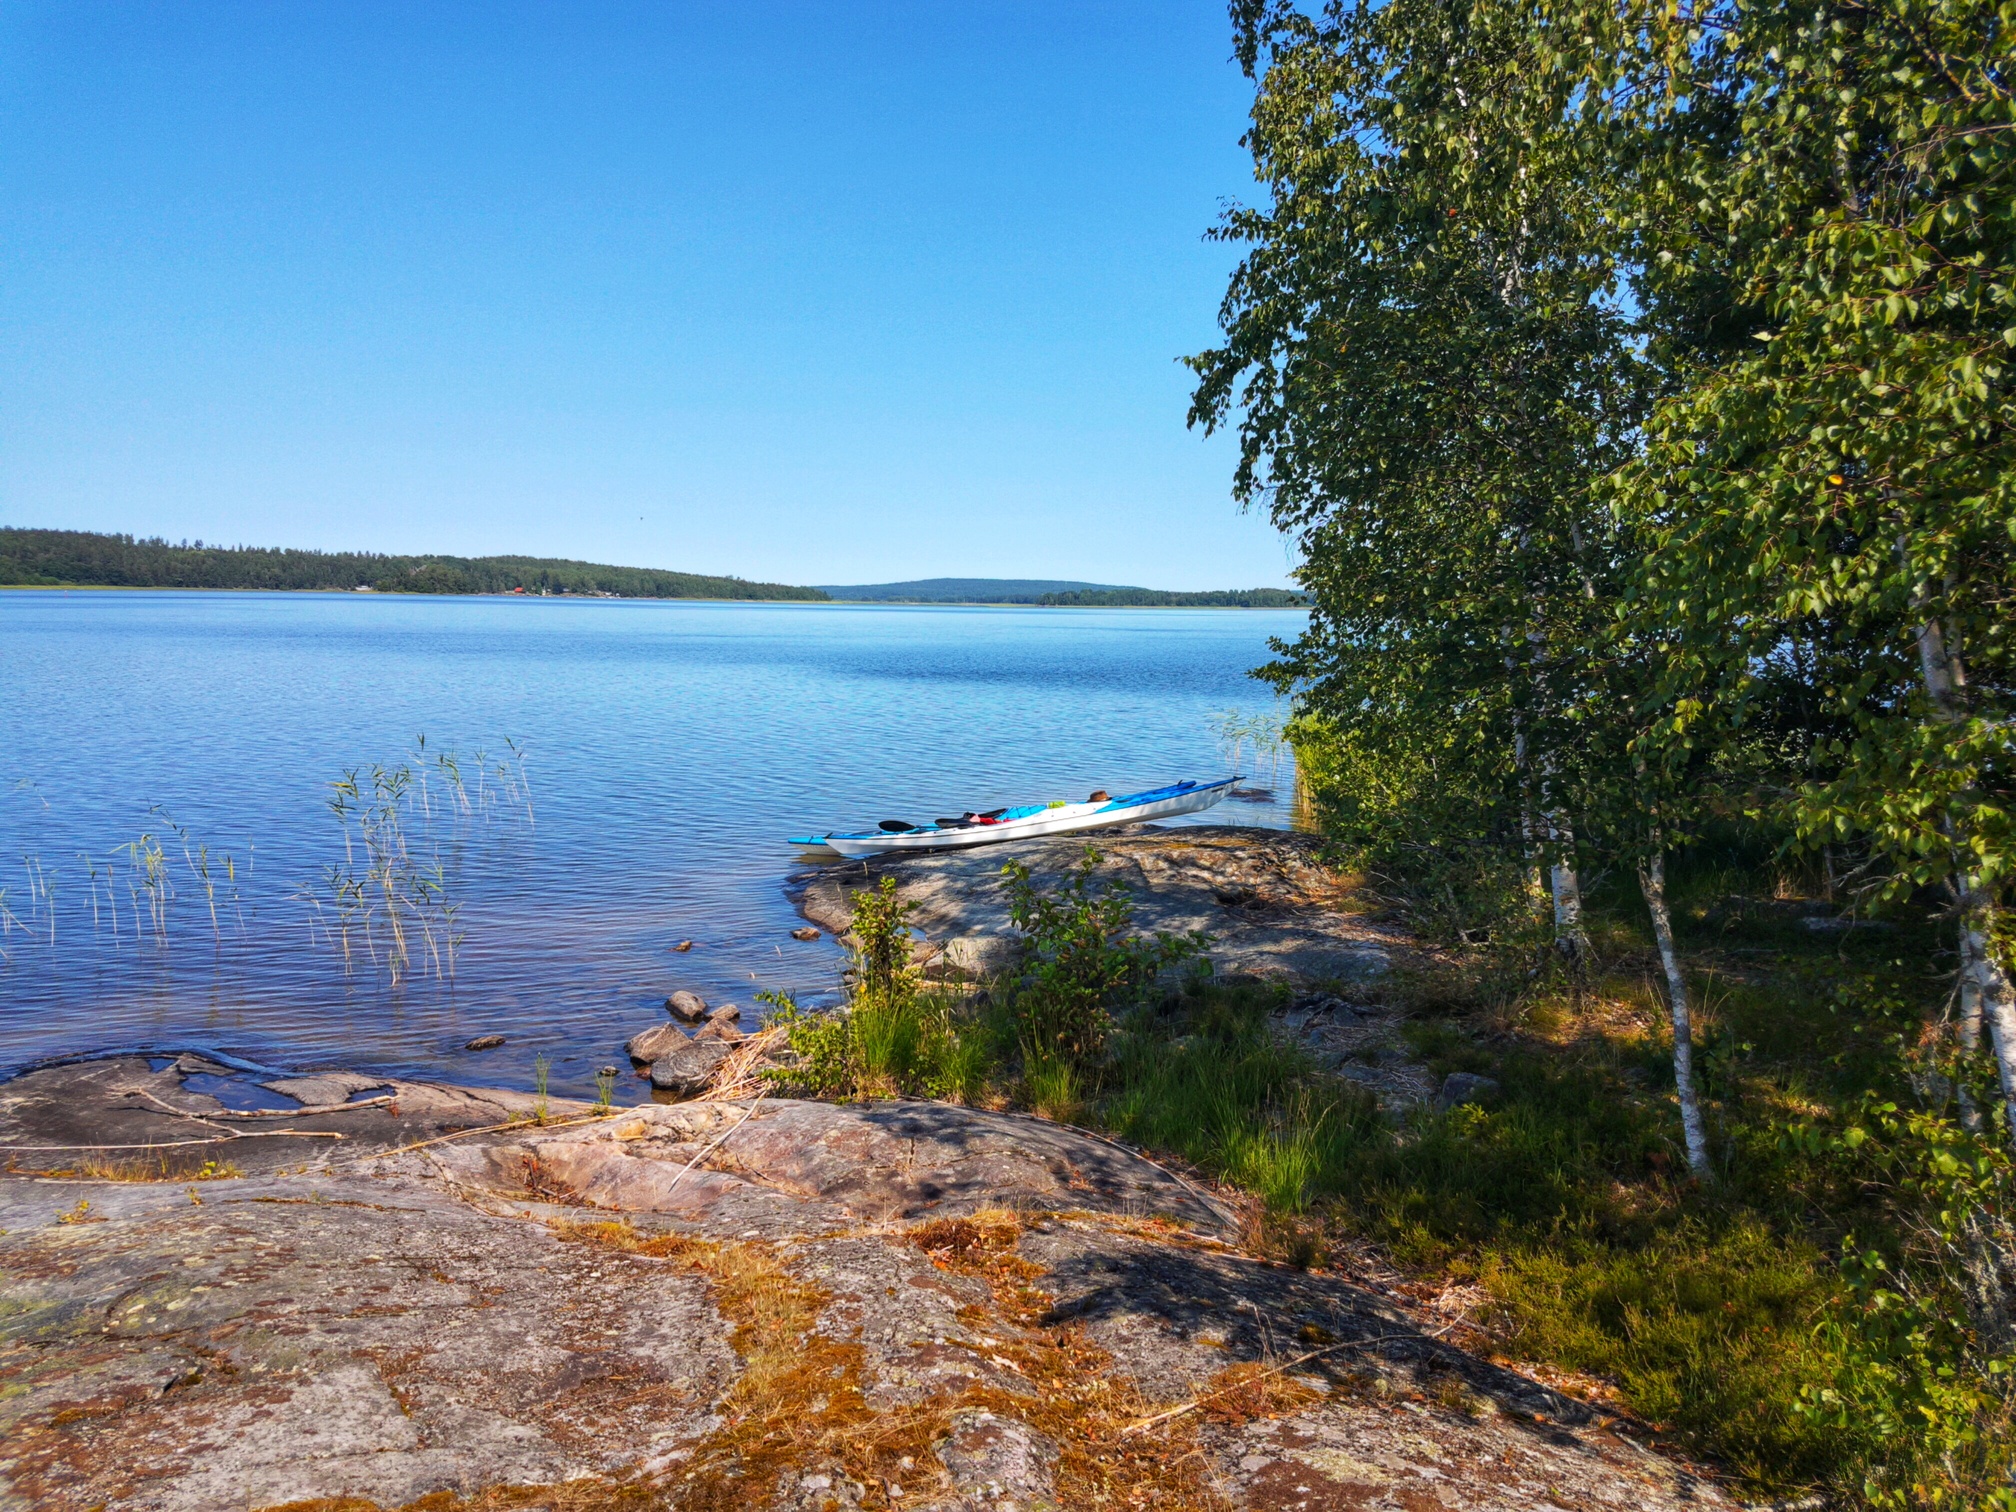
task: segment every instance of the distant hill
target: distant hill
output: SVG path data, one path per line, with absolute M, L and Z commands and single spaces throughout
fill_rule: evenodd
M 1272 608 L 1306 606 L 1307 596 L 1298 591 L 1268 588 L 1184 593 L 1124 586 L 1045 580 L 941 578 L 875 585 L 822 585 L 822 591 L 836 601 L 872 602 L 1024 604 L 1066 607 L 1105 607 L 1138 606 Z
M 1090 591 L 1130 591 L 1107 585 L 1068 581 L 971 578 L 938 578 L 895 583 L 843 586 L 819 585 L 826 596 L 839 601 L 896 601 L 920 603 L 1037 603 L 1045 594 Z
M 1100 590 L 1073 590 L 1045 594 L 1038 602 L 1047 607 L 1123 607 L 1303 608 L 1308 606 L 1308 597 L 1303 591 L 1272 588 L 1186 592 L 1121 588 Z
M 312 590 L 369 588 L 377 592 L 553 594 L 618 597 L 822 601 L 828 596 L 815 588 L 751 582 L 736 578 L 554 559 L 499 557 L 408 556 L 211 545 L 101 533 L 0 527 L 0 585 Z

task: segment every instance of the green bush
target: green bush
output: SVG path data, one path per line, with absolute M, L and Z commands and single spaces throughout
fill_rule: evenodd
M 1151 938 L 1132 934 L 1132 902 L 1122 886 L 1093 880 L 1100 854 L 1088 845 L 1081 860 L 1052 895 L 1037 890 L 1025 865 L 1011 861 L 1003 867 L 1013 922 L 1026 938 L 1023 966 L 1005 990 L 1014 1015 L 1025 1068 L 1067 1062 L 1080 1078 L 1096 1069 L 1103 1056 L 1114 1010 L 1140 1001 L 1166 969 L 1199 956 L 1207 937 L 1159 934 Z
M 910 905 L 898 897 L 893 879 L 885 877 L 878 888 L 855 893 L 850 931 L 856 943 L 851 997 L 846 1009 L 831 1014 L 805 1015 L 786 994 L 759 995 L 778 1009 L 771 1021 L 784 1027 L 798 1064 L 771 1073 L 772 1080 L 816 1097 L 851 1098 L 922 1095 L 964 1101 L 980 1099 L 995 1059 L 990 1033 L 962 1003 L 951 995 L 926 990 L 911 957 Z

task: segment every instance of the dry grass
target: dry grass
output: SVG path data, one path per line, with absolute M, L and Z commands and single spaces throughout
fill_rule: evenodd
M 739 1042 L 716 1070 L 708 1087 L 695 1101 L 708 1102 L 738 1100 L 762 1095 L 774 1089 L 773 1084 L 764 1074 L 770 1055 L 787 1041 L 787 1030 L 780 1025 L 760 1030 Z
M 646 1234 L 624 1221 L 555 1223 L 558 1236 L 691 1268 L 708 1278 L 744 1370 L 717 1409 L 725 1421 L 673 1471 L 659 1479 L 588 1479 L 557 1486 L 492 1487 L 466 1496 L 443 1491 L 404 1505 L 395 1512 L 500 1512 L 537 1506 L 557 1512 L 737 1512 L 769 1505 L 790 1478 L 816 1471 L 844 1477 L 862 1488 L 859 1505 L 879 1511 L 947 1495 L 952 1489 L 935 1456 L 961 1409 L 982 1408 L 1030 1427 L 1057 1445 L 1056 1496 L 1059 1505 L 1180 1512 L 1226 1512 L 1198 1436 L 1204 1423 L 1235 1424 L 1300 1408 L 1318 1394 L 1255 1364 L 1234 1366 L 1208 1383 L 1209 1404 L 1198 1412 L 1128 1438 L 1124 1431 L 1167 1405 L 1149 1399 L 1079 1327 L 1045 1324 L 1054 1299 L 1036 1284 L 1042 1269 L 1015 1252 L 1025 1224 L 1016 1212 L 992 1210 L 918 1225 L 903 1236 L 939 1268 L 985 1282 L 989 1301 L 960 1310 L 959 1322 L 990 1340 L 994 1362 L 1019 1380 L 1014 1389 L 969 1380 L 916 1404 L 878 1409 L 865 1396 L 864 1347 L 818 1332 L 827 1293 L 789 1273 L 773 1245 Z M 385 1512 L 367 1500 L 336 1498 L 291 1503 L 264 1512 Z
M 910 1476 L 901 1461 L 924 1462 L 948 1415 L 936 1406 L 877 1413 L 864 1399 L 862 1346 L 823 1335 L 816 1328 L 827 1295 L 785 1271 L 772 1246 L 763 1243 L 707 1241 L 676 1236 L 647 1236 L 621 1221 L 561 1226 L 562 1237 L 605 1244 L 629 1253 L 679 1262 L 705 1274 L 714 1286 L 716 1307 L 735 1328 L 730 1341 L 744 1363 L 742 1374 L 717 1409 L 726 1422 L 699 1445 L 664 1491 L 664 1505 L 701 1512 L 725 1512 L 765 1504 L 788 1472 L 836 1471 L 871 1488 L 867 1506 L 885 1507 L 884 1482 Z
M 232 1163 L 188 1157 L 172 1160 L 164 1153 L 152 1159 L 93 1157 L 82 1160 L 75 1166 L 39 1171 L 34 1174 L 45 1179 L 132 1183 L 184 1182 L 235 1179 L 242 1177 L 242 1171 Z

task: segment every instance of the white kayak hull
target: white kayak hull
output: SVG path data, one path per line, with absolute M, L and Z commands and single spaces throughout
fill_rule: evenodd
M 816 845 L 847 858 L 964 848 L 1090 831 L 1107 827 L 1198 812 L 1218 804 L 1237 779 L 1229 778 L 1206 784 L 1183 784 L 1103 802 L 1056 805 L 994 823 L 944 828 L 929 826 L 891 833 L 878 831 L 848 835 L 831 834 L 817 838 Z

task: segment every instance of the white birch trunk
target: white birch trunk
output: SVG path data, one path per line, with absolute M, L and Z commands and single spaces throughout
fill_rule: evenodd
M 1995 911 L 1990 903 L 1963 885 L 1960 925 L 1962 1010 L 1962 1034 L 1966 1033 L 1966 1015 L 1972 1009 L 1976 1039 L 1985 1023 L 1995 1059 L 2007 1112 L 2009 1138 L 2016 1147 L 2016 984 L 2012 984 L 2010 973 L 1994 956 L 1992 942 Z
M 1527 768 L 1526 738 L 1522 721 L 1514 710 L 1514 758 L 1520 792 L 1520 828 L 1522 852 L 1522 873 L 1527 905 L 1537 916 L 1540 900 L 1544 887 L 1532 800 L 1530 774 Z
M 1980 1133 L 1982 1128 L 1981 1113 L 1966 1083 L 1967 1069 L 1980 1048 L 1983 1023 L 1981 1000 L 1978 986 L 1966 968 L 1965 953 L 1966 925 L 1962 922 L 1963 960 L 1959 989 L 1960 1009 L 1957 1027 L 1957 1037 L 1961 1075 L 1957 1087 L 1957 1097 L 1962 1127 L 1970 1133 Z
M 1549 869 L 1549 887 L 1552 895 L 1556 949 L 1571 962 L 1580 962 L 1587 953 L 1588 944 L 1582 921 L 1582 899 L 1578 877 L 1573 860 L 1574 835 L 1572 828 L 1560 814 L 1549 812 L 1545 820 L 1549 847 L 1555 858 Z
M 1970 873 L 1962 869 L 1956 878 L 1959 907 L 1960 984 L 1962 1008 L 1961 1037 L 1963 1053 L 1972 1048 L 1967 1042 L 1968 1020 L 1972 1019 L 1975 1046 L 1982 1026 L 1986 1026 L 2007 1111 L 2007 1135 L 2016 1146 L 2016 987 L 2007 968 L 1994 957 L 1993 938 L 1996 909 L 1993 898 L 1979 892 Z M 1927 616 L 1918 633 L 1921 671 L 1935 719 L 1953 723 L 1965 717 L 1966 673 L 1958 649 L 1950 643 L 1938 619 Z M 1949 839 L 1958 839 L 1948 827 Z
M 1675 1074 L 1688 1162 L 1693 1174 L 1704 1182 L 1712 1180 L 1707 1140 L 1694 1079 L 1690 1000 L 1674 944 L 1666 896 L 1663 851 L 1655 850 L 1639 869 L 1641 886 L 1651 918 L 1665 976 L 1673 1029 Z

